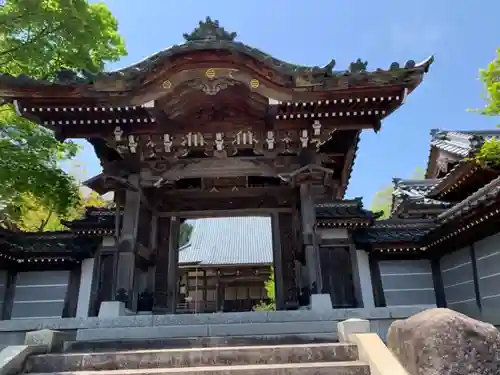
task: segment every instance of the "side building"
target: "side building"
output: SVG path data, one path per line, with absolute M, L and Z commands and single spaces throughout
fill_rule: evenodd
M 477 318 L 500 325 L 500 238 L 500 230 L 498 224 L 500 208 L 500 174 L 498 168 L 477 164 L 475 157 L 487 139 L 500 137 L 500 130 L 474 131 L 452 131 L 432 130 L 430 153 L 425 178 L 421 180 L 394 179 L 394 189 L 391 219 L 376 222 L 373 226 L 355 234 L 355 242 L 369 253 L 373 291 L 376 306 L 389 306 L 422 303 L 434 303 L 440 307 L 447 307 Z

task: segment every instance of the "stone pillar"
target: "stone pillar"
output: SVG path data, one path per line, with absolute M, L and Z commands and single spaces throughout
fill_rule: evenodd
M 180 221 L 178 217 L 171 217 L 170 229 L 168 254 L 167 297 L 167 308 L 169 313 L 175 313 L 177 305 L 179 292 L 178 287 L 178 279 L 179 275 L 178 271 L 179 267 L 178 268 L 179 250 L 178 252 L 179 239 Z
M 309 281 L 309 287 L 312 293 L 317 294 L 322 292 L 322 281 L 318 246 L 315 233 L 316 216 L 313 193 L 310 184 L 302 184 L 300 187 L 301 213 L 303 237 L 305 249 L 305 255 Z
M 139 217 L 141 198 L 139 182 L 139 175 L 131 175 L 128 180 L 136 190 L 126 190 L 125 203 L 122 226 L 119 239 L 115 299 L 117 301 L 123 302 L 129 310 L 136 311 L 137 305 L 137 296 L 134 292 L 135 262 L 135 256 Z
M 95 258 L 88 258 L 83 260 L 81 264 L 80 285 L 79 290 L 77 307 L 76 314 L 77 317 L 88 317 L 90 309 L 94 272 Z
M 273 263 L 275 286 L 275 296 L 276 310 L 283 310 L 285 307 L 285 299 L 284 282 L 283 267 L 282 250 L 280 234 L 279 215 L 275 213 L 271 215 L 272 232 L 273 252 Z
M 363 250 L 356 250 L 357 262 L 359 278 L 359 282 L 361 291 L 362 307 L 367 308 L 374 308 L 375 306 L 372 283 L 370 267 L 369 261 L 369 257 L 367 252 Z

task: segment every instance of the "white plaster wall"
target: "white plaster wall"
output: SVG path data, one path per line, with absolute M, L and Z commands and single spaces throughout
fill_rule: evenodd
M 81 269 L 80 285 L 77 306 L 76 317 L 88 317 L 93 277 L 94 263 L 94 258 L 91 258 L 82 260 Z
M 324 239 L 344 239 L 348 238 L 348 233 L 347 229 L 343 228 L 320 228 L 322 229 L 317 229 L 317 233 Z

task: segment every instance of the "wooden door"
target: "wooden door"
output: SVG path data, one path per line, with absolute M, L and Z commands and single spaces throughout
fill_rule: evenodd
M 320 247 L 320 256 L 323 284 L 323 289 L 322 293 L 330 294 L 332 302 L 333 308 L 348 308 L 356 306 L 352 268 L 352 264 L 348 247 Z

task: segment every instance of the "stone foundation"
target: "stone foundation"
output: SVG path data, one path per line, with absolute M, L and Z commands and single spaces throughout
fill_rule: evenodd
M 159 332 L 160 327 L 169 327 L 161 329 L 161 337 L 186 337 L 190 333 L 198 337 L 206 337 L 210 335 L 225 336 L 229 335 L 242 336 L 248 335 L 311 334 L 319 333 L 336 336 L 337 332 L 336 323 L 351 318 L 360 318 L 370 320 L 371 331 L 377 333 L 385 340 L 389 325 L 395 320 L 405 318 L 433 306 L 412 306 L 368 309 L 339 309 L 323 313 L 318 313 L 310 310 L 292 311 L 281 311 L 265 313 L 256 312 L 185 315 L 149 315 L 123 316 L 115 318 L 73 318 L 31 319 L 0 321 L 0 348 L 9 345 L 23 345 L 26 332 L 44 329 L 52 329 L 67 332 L 75 337 L 77 333 L 81 339 L 90 339 L 94 333 L 97 340 L 98 331 L 105 330 L 106 334 L 114 333 L 109 339 L 117 338 L 117 333 L 122 332 L 125 336 L 126 332 L 134 331 L 133 335 L 138 335 L 137 331 L 129 328 L 144 328 L 151 332 Z M 106 331 L 112 329 L 116 332 Z

